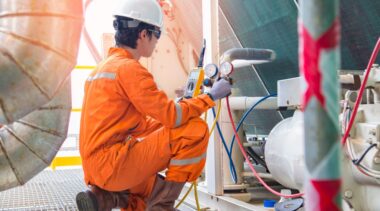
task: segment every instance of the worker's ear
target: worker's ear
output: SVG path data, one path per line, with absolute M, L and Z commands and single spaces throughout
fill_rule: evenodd
M 145 29 L 141 31 L 139 35 L 140 40 L 141 39 L 146 37 L 147 35 L 147 30 Z

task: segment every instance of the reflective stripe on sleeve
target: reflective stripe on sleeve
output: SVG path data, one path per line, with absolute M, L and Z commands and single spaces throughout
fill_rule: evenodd
M 175 127 L 177 127 L 181 124 L 182 118 L 182 107 L 179 105 L 181 104 L 175 103 L 176 109 L 176 118 Z
M 98 73 L 91 77 L 90 75 L 87 80 L 87 81 L 91 81 L 104 78 L 110 79 L 114 80 L 116 77 L 116 73 L 106 72 L 100 72 Z
M 207 154 L 206 152 L 200 156 L 194 158 L 188 159 L 173 159 L 170 161 L 170 165 L 175 165 L 179 166 L 192 164 L 199 163 L 202 159 L 206 158 L 206 154 Z

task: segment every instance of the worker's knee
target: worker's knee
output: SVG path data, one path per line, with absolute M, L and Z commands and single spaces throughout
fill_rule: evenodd
M 170 140 L 171 144 L 177 145 L 179 141 L 180 143 L 184 145 L 190 145 L 197 144 L 207 141 L 209 137 L 208 131 L 208 127 L 204 120 L 200 118 L 193 118 L 186 123 L 179 127 L 171 130 L 170 134 Z
M 186 126 L 186 132 L 185 136 L 195 136 L 201 138 L 208 137 L 208 126 L 206 122 L 202 119 L 198 117 L 199 118 L 194 118 L 190 120 L 189 121 Z
M 193 125 L 196 127 L 200 128 L 201 129 L 208 130 L 208 126 L 206 122 L 201 118 L 199 117 L 195 117 L 197 118 L 193 118 L 189 120 L 188 124 Z

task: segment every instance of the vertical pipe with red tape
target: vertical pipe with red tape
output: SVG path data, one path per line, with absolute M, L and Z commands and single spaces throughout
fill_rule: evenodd
M 304 112 L 304 127 L 306 169 L 305 192 L 306 201 L 305 202 L 306 210 L 321 211 L 330 211 L 341 210 L 341 150 L 339 140 L 339 94 L 338 71 L 340 63 L 340 33 L 339 0 L 300 0 L 300 12 L 298 28 L 299 34 L 299 44 L 300 74 L 303 79 L 303 97 L 302 108 Z

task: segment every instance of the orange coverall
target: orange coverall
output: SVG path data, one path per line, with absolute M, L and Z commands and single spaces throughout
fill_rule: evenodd
M 166 94 L 158 89 L 151 74 L 126 50 L 121 48 L 111 48 L 108 56 L 91 74 L 85 83 L 85 93 L 82 111 L 80 131 L 80 152 L 82 159 L 85 182 L 99 187 L 109 191 L 118 191 L 129 190 L 131 194 L 128 210 L 145 210 L 144 200 L 151 194 L 157 173 L 167 168 L 166 180 L 178 182 L 194 181 L 200 174 L 204 166 L 208 141 L 208 126 L 199 116 L 204 112 L 215 105 L 208 95 L 204 94 L 192 99 L 185 99 L 177 103 L 168 98 Z

